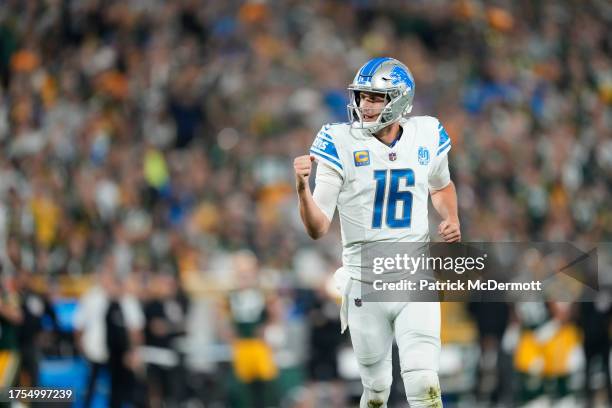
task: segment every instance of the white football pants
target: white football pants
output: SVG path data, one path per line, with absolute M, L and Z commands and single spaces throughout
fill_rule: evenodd
M 394 337 L 398 346 L 402 376 L 410 408 L 442 408 L 440 387 L 437 373 L 439 364 L 440 344 L 440 304 L 436 302 L 369 302 L 359 301 L 361 294 L 360 284 L 353 280 L 348 297 L 348 325 L 353 346 L 358 362 L 364 390 L 361 401 L 361 408 L 375 408 L 386 407 L 392 381 L 392 345 Z

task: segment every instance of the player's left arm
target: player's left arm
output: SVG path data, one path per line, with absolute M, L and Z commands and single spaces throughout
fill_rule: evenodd
M 438 122 L 437 130 L 438 136 L 437 140 L 438 142 L 434 151 L 435 155 L 431 163 L 429 173 L 429 188 L 433 206 L 443 220 L 439 225 L 438 232 L 445 242 L 459 242 L 461 238 L 460 224 L 458 214 L 458 210 L 456 188 L 450 177 L 450 173 L 448 165 L 448 154 L 451 148 L 451 140 L 448 134 L 442 125 Z
M 446 186 L 439 190 L 434 190 L 430 192 L 433 205 L 436 210 L 443 220 L 439 225 L 438 232 L 443 239 L 447 242 L 459 242 L 461 238 L 460 224 L 458 216 L 457 195 L 454 183 L 451 180 Z

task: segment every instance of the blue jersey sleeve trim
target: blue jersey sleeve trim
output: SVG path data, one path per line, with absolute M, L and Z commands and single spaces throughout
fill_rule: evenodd
M 321 136 L 325 139 L 333 142 L 333 138 L 330 134 L 323 131 L 320 131 L 319 134 Z
M 450 138 L 446 130 L 440 122 L 438 125 L 439 138 L 439 142 L 438 147 L 440 147 L 444 145 Z
M 438 156 L 446 150 L 451 147 L 451 144 L 450 139 L 447 144 L 440 148 L 437 152 L 436 156 Z
M 334 142 L 323 135 L 323 134 L 319 133 L 312 144 L 312 148 L 316 149 L 324 153 L 337 160 L 339 160 L 339 156 L 336 148 Z
M 342 170 L 343 168 L 340 162 L 336 160 L 332 157 L 328 155 L 324 152 L 317 149 L 313 147 L 313 148 L 310 149 L 310 153 L 311 153 L 319 157 L 324 159 L 337 167 Z

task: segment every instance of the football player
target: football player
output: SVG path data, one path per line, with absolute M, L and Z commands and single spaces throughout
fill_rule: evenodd
M 348 106 L 349 122 L 322 126 L 308 154 L 294 159 L 294 166 L 301 219 L 310 238 L 317 239 L 326 234 L 337 206 L 341 224 L 343 247 L 343 266 L 335 274 L 344 295 L 341 319 L 343 328 L 350 327 L 351 339 L 359 365 L 364 390 L 361 399 L 360 407 L 386 407 L 392 381 L 391 349 L 394 336 L 398 346 L 406 395 L 411 408 L 443 406 L 437 370 L 440 348 L 440 304 L 435 302 L 361 302 L 351 282 L 360 279 L 361 250 L 363 245 L 374 242 L 429 242 L 428 197 L 431 196 L 433 205 L 442 218 L 437 232 L 447 242 L 458 242 L 461 238 L 455 187 L 450 178 L 447 155 L 451 147 L 451 141 L 445 129 L 436 118 L 427 116 L 407 116 L 411 111 L 415 88 L 413 76 L 405 65 L 393 58 L 375 58 L 363 65 L 348 88 L 351 100 Z M 309 191 L 308 180 L 314 159 L 318 162 L 314 192 Z

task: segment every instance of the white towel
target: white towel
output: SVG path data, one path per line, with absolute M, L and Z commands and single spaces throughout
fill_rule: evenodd
M 341 267 L 334 274 L 334 279 L 336 286 L 338 290 L 342 295 L 342 299 L 340 311 L 341 333 L 345 333 L 344 332 L 348 326 L 348 307 L 349 297 L 352 281 L 348 272 L 345 268 Z

